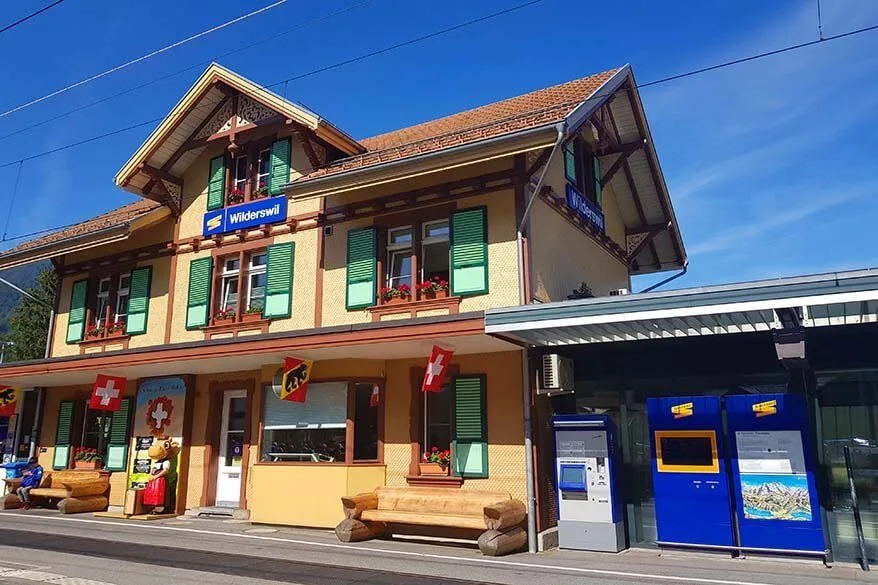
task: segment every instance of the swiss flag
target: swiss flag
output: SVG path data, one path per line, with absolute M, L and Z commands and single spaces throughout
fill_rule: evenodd
M 439 392 L 442 386 L 452 359 L 453 354 L 453 350 L 446 350 L 438 346 L 434 345 L 428 362 L 422 386 L 422 392 Z
M 93 410 L 112 411 L 118 411 L 121 407 L 122 395 L 124 392 L 126 384 L 126 378 L 122 377 L 109 376 L 98 373 L 89 404 L 89 408 Z

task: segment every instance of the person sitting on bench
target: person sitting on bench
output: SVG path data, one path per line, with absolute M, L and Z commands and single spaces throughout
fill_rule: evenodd
M 23 510 L 31 509 L 30 492 L 33 488 L 39 488 L 43 475 L 43 468 L 39 464 L 37 457 L 33 457 L 29 460 L 29 464 L 23 473 L 23 478 L 20 487 L 15 491 L 21 501 Z

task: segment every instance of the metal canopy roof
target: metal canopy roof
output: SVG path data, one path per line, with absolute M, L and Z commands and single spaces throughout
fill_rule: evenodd
M 767 331 L 781 327 L 775 309 L 795 308 L 800 310 L 804 327 L 878 323 L 878 269 L 863 270 L 652 293 L 532 305 L 490 310 L 486 312 L 486 332 L 535 346 L 552 346 L 685 337 Z

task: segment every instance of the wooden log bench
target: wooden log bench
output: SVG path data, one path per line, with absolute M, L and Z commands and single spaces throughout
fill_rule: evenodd
M 30 496 L 33 505 L 46 505 L 57 504 L 57 509 L 64 514 L 99 511 L 106 510 L 109 502 L 109 474 L 101 471 L 85 471 L 63 470 L 44 473 L 40 487 L 31 489 Z M 15 491 L 21 484 L 21 478 L 4 480 L 11 492 L 0 499 L 0 509 L 6 510 L 20 508 L 22 503 Z
M 396 488 L 379 487 L 375 491 L 341 498 L 345 518 L 335 529 L 337 537 L 343 542 L 357 542 L 383 536 L 387 531 L 388 524 L 401 524 L 478 530 L 484 531 L 478 539 L 478 545 L 483 554 L 490 556 L 500 556 L 520 549 L 527 544 L 527 532 L 522 526 L 526 516 L 526 508 L 523 502 L 511 498 L 508 492 L 479 491 L 458 489 L 419 487 Z

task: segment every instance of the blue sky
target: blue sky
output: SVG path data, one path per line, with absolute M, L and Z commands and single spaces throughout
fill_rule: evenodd
M 691 286 L 876 265 L 873 234 L 878 205 L 878 32 L 874 32 L 643 90 L 641 94 L 690 258 L 690 273 L 672 286 Z M 290 83 L 285 95 L 308 106 L 357 137 L 369 136 L 631 62 L 640 82 L 816 38 L 816 12 L 813 0 L 717 0 L 697 4 L 679 1 L 577 2 L 546 0 L 535 6 L 413 46 Z M 360 1 L 291 1 L 269 12 L 12 115 L 0 118 L 0 136 L 132 86 L 213 59 L 260 83 L 270 83 L 517 4 L 515 0 L 439 4 L 375 0 L 335 18 L 226 57 L 220 55 Z M 203 3 L 192 0 L 88 2 L 71 0 L 0 36 L 5 65 L 0 70 L 0 112 L 269 3 L 248 1 Z M 115 173 L 151 130 L 149 126 L 25 163 L 8 231 L 10 236 L 77 221 L 134 200 L 111 183 Z M 166 114 L 204 68 L 197 68 L 27 132 L 0 140 L 0 164 Z M 824 0 L 824 34 L 830 35 L 878 23 L 878 2 Z M 0 169 L 0 232 L 4 226 L 17 166 Z M 34 8 L 28 2 L 3 13 L 7 22 Z M 666 276 L 636 278 L 635 290 Z

